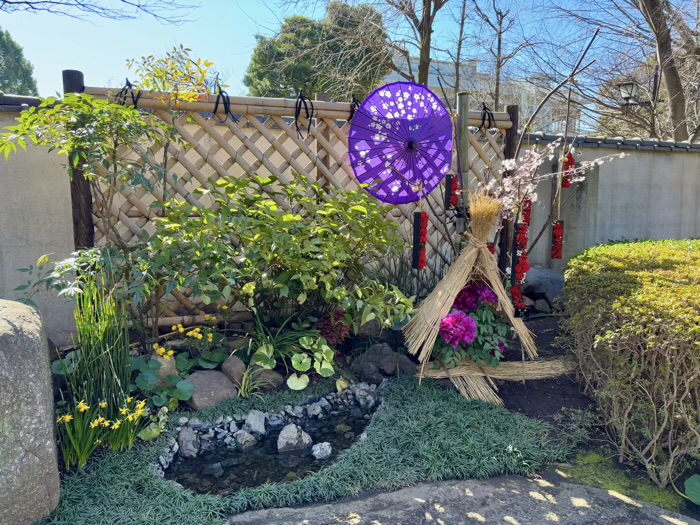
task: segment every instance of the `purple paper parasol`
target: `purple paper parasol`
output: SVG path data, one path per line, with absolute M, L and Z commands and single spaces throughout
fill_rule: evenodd
M 407 82 L 398 82 L 383 86 L 372 93 L 357 110 L 352 121 L 349 137 L 349 159 L 359 183 L 368 185 L 367 191 L 381 201 L 394 204 L 403 204 L 418 201 L 437 187 L 449 171 L 452 160 L 452 124 L 451 117 L 438 97 L 423 85 Z

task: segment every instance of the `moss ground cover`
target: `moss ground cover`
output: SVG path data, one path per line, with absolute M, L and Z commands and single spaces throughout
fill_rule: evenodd
M 59 509 L 45 524 L 78 525 L 117 524 L 223 524 L 227 515 L 254 508 L 296 505 L 354 495 L 366 490 L 396 488 L 424 481 L 457 478 L 484 478 L 503 473 L 530 474 L 542 468 L 545 463 L 564 460 L 571 452 L 572 443 L 560 435 L 555 441 L 548 425 L 484 403 L 466 401 L 457 394 L 428 381 L 419 386 L 414 378 L 405 378 L 392 385 L 386 395 L 386 403 L 369 424 L 367 439 L 350 449 L 336 462 L 316 473 L 291 483 L 265 485 L 240 491 L 229 497 L 193 494 L 159 478 L 146 467 L 157 458 L 164 441 L 140 446 L 127 453 L 106 452 L 91 462 L 85 470 L 68 478 L 62 487 L 62 499 Z M 250 409 L 275 410 L 289 403 L 300 403 L 307 393 L 295 395 L 287 393 L 248 400 L 233 399 L 217 408 L 197 415 L 203 420 L 245 412 Z M 319 389 L 330 388 L 325 382 Z

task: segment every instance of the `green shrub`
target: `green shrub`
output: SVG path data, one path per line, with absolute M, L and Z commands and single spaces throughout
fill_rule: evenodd
M 567 319 L 565 329 L 578 360 L 586 390 L 595 397 L 614 438 L 621 461 L 640 463 L 654 482 L 663 487 L 679 476 L 687 467 L 690 459 L 700 456 L 700 241 L 648 241 L 605 245 L 589 249 L 570 262 L 565 287 Z
M 363 190 L 329 194 L 302 176 L 283 186 L 273 178 L 257 177 L 253 179 L 223 179 L 207 192 L 215 198 L 216 205 L 202 209 L 177 201 L 167 202 L 168 216 L 158 221 L 156 231 L 149 242 L 149 257 L 139 265 L 153 289 L 189 288 L 207 304 L 215 302 L 230 304 L 241 301 L 267 315 L 265 321 L 274 323 L 292 317 L 301 320 L 327 312 L 344 311 L 346 323 L 357 329 L 360 325 L 375 319 L 387 328 L 410 312 L 413 303 L 395 287 L 387 286 L 369 277 L 368 268 L 403 245 L 396 223 L 385 218 L 387 211 Z

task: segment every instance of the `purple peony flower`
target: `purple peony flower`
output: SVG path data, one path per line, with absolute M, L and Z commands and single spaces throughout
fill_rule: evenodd
M 481 302 L 486 303 L 494 304 L 494 305 L 498 303 L 498 298 L 494 291 L 486 284 L 478 285 L 478 297 Z
M 475 284 L 469 284 L 459 292 L 452 307 L 465 313 L 469 313 L 476 310 L 478 307 L 479 296 Z
M 508 349 L 508 347 L 502 342 L 498 342 L 498 346 L 501 353 L 504 354 Z
M 477 335 L 477 325 L 472 317 L 461 311 L 456 311 L 446 316 L 441 322 L 440 327 L 440 333 L 444 341 L 456 348 L 462 343 L 467 345 L 474 341 Z

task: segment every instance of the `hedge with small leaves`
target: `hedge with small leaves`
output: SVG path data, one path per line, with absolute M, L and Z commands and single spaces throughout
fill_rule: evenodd
M 663 487 L 681 475 L 693 460 L 700 456 L 700 240 L 652 241 L 610 244 L 591 248 L 572 260 L 566 273 L 566 313 L 565 331 L 578 360 L 586 389 L 595 397 L 615 440 L 621 461 L 641 464 L 654 482 Z

